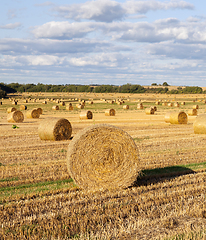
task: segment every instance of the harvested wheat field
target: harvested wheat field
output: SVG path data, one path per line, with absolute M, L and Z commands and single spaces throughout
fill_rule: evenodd
M 182 111 L 186 113 L 193 107 L 194 101 L 198 101 L 198 115 L 205 113 L 204 95 L 128 94 L 60 93 L 23 93 L 25 94 L 11 97 L 18 99 L 17 111 L 26 99 L 31 99 L 27 104 L 27 111 L 23 110 L 24 117 L 27 112 L 37 108 L 42 108 L 42 114 L 37 118 L 24 118 L 24 122 L 12 123 L 7 121 L 7 109 L 13 106 L 9 99 L 3 99 L 0 109 L 0 239 L 169 239 L 206 239 L 206 134 L 194 133 L 193 124 L 197 116 L 187 116 L 187 124 L 173 124 L 165 121 L 166 112 L 173 112 Z M 44 121 L 50 119 L 67 119 L 71 125 L 72 129 L 71 137 L 61 141 L 47 140 L 41 140 L 38 134 L 39 125 Z M 92 111 L 93 119 L 79 119 L 82 109 L 74 108 L 69 112 L 65 107 L 70 103 L 74 106 L 81 101 L 85 101 L 84 111 Z M 145 109 L 137 109 L 137 105 L 140 101 L 146 109 L 154 106 L 157 101 L 161 103 L 153 114 L 145 115 Z M 59 99 L 65 102 L 65 106 L 59 105 L 59 111 L 52 111 L 53 101 Z M 184 106 L 175 107 L 163 106 L 162 102 L 185 102 Z M 98 172 L 102 174 L 97 183 L 87 184 L 87 178 L 97 179 Z M 116 99 L 120 99 L 130 108 L 126 111 L 117 103 Z M 115 109 L 115 115 L 110 117 L 104 115 L 107 109 Z M 95 140 L 96 132 L 90 132 L 100 126 L 102 131 L 98 131 L 101 141 Z M 68 159 L 71 161 L 78 171 L 68 171 Z M 125 150 L 121 144 L 128 148 L 132 144 L 131 151 Z M 119 179 L 120 184 L 114 183 L 114 179 Z M 100 188 L 102 179 L 104 180 L 104 187 Z M 74 175 L 74 179 L 70 176 L 69 172 Z M 44 100 L 48 104 L 41 104 Z M 93 104 L 87 104 L 92 100 Z M 104 125 L 108 129 L 102 129 Z

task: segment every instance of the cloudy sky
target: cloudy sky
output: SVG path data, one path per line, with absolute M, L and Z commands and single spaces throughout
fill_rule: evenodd
M 14 82 L 25 83 L 66 84 L 109 84 L 122 85 L 127 83 L 145 85 L 150 85 L 154 83 L 161 84 L 165 81 L 171 85 L 186 86 L 206 86 L 206 1 L 198 0 L 95 0 L 88 1 L 80 0 L 55 0 L 51 1 L 29 0 L 2 0 L 0 11 L 0 82 L 9 83 Z

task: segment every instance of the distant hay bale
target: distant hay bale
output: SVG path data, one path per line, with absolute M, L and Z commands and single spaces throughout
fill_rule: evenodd
M 88 119 L 92 119 L 93 117 L 93 115 L 91 111 L 82 111 L 79 116 L 79 117 L 81 120 Z
M 173 106 L 173 103 L 168 103 L 168 106 L 171 107 Z
M 124 104 L 123 109 L 129 109 L 129 105 L 125 105 Z
M 119 105 L 122 105 L 123 102 L 119 101 L 117 101 L 118 106 Z
M 154 106 L 149 107 L 154 109 L 154 111 L 157 111 L 157 107 L 155 106 Z
M 65 102 L 60 102 L 60 106 L 65 106 Z
M 16 108 L 12 107 L 11 107 L 7 109 L 7 113 L 10 113 L 17 110 Z
M 134 141 L 129 134 L 118 128 L 110 125 L 102 124 L 97 124 L 84 129 L 77 133 L 69 145 L 67 153 L 67 164 L 70 175 L 78 186 L 85 189 L 100 189 L 98 190 L 121 188 L 126 188 L 134 183 L 141 169 L 139 167 L 139 154 L 138 149 Z
M 188 111 L 188 115 L 191 116 L 196 116 L 197 114 L 197 109 L 189 109 Z
M 91 106 L 93 103 L 93 101 L 88 101 L 88 102 Z
M 16 123 L 20 123 L 24 121 L 24 116 L 22 112 L 17 110 L 15 111 L 14 111 L 8 114 L 7 119 L 8 122 Z
M 49 118 L 40 122 L 38 129 L 38 134 L 41 140 L 55 140 L 53 141 L 67 140 L 71 138 L 72 131 L 72 127 L 70 122 L 66 119 L 62 118 L 58 119 Z
M 69 111 L 73 110 L 73 107 L 71 103 L 70 103 L 66 105 L 66 110 L 70 110 Z
M 181 102 L 181 105 L 185 105 L 185 102 Z
M 193 105 L 193 109 L 199 109 L 199 105 Z
M 52 110 L 59 110 L 59 106 L 55 105 L 53 107 L 52 105 Z
M 179 107 L 180 106 L 178 102 L 176 102 L 175 104 L 174 102 L 174 107 Z
M 12 101 L 12 105 L 17 105 L 17 101 Z
M 78 104 L 75 106 L 79 109 L 84 109 L 84 105 L 80 104 Z
M 106 109 L 105 112 L 105 116 L 115 116 L 115 112 L 116 113 L 114 109 Z
M 157 105 L 160 105 L 160 102 L 158 101 L 157 100 L 155 104 Z
M 162 105 L 163 106 L 167 106 L 167 102 L 163 102 Z
M 152 108 L 147 108 L 146 107 L 145 112 L 147 115 L 152 114 L 156 113 L 154 112 L 156 111 Z
M 181 112 L 170 112 L 166 113 L 164 120 L 165 118 L 165 122 L 167 122 L 173 124 L 187 124 L 188 120 L 187 114 L 183 111 L 179 111 Z
M 43 104 L 47 104 L 47 101 L 46 100 L 41 103 Z
M 28 99 L 27 99 L 23 101 L 26 103 L 28 103 Z
M 27 106 L 25 105 L 20 105 L 20 110 L 27 110 Z
M 26 117 L 29 118 L 39 118 L 40 116 L 39 111 L 37 109 L 33 109 L 26 112 Z
M 144 109 L 143 105 L 144 104 L 141 103 L 137 104 L 137 109 Z
M 206 114 L 201 114 L 197 116 L 193 124 L 194 133 L 197 134 L 206 134 Z
M 2 102 L 0 102 L 0 105 L 2 105 Z

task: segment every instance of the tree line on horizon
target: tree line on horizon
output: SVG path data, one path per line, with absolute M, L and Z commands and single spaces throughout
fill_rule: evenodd
M 206 93 L 201 87 L 196 86 L 192 87 L 191 86 L 181 87 L 176 88 L 178 89 L 169 90 L 168 85 L 166 82 L 161 85 L 152 84 L 151 87 L 144 87 L 140 85 L 127 83 L 127 84 L 121 86 L 111 85 L 83 85 L 67 84 L 63 85 L 44 84 L 40 83 L 36 84 L 27 84 L 11 83 L 7 84 L 3 83 L 0 83 L 0 97 L 2 98 L 6 97 L 8 93 L 12 93 L 35 92 L 83 92 L 106 93 L 153 93 L 184 94 L 197 94 Z

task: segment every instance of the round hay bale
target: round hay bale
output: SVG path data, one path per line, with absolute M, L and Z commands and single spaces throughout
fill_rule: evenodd
M 60 106 L 65 106 L 65 102 L 60 102 Z
M 41 103 L 43 104 L 47 104 L 47 101 L 46 100 Z
M 147 108 L 146 107 L 145 112 L 147 115 L 152 114 L 156 113 L 154 112 L 156 111 L 152 108 Z
M 162 105 L 163 106 L 167 106 L 167 102 L 163 102 Z
M 185 102 L 181 102 L 181 105 L 185 105 Z
M 168 106 L 171 107 L 173 106 L 173 103 L 168 103 Z
M 206 114 L 201 114 L 197 116 L 193 124 L 194 133 L 197 134 L 206 134 Z
M 12 104 L 13 105 L 17 105 L 17 101 L 13 101 Z
M 7 109 L 7 113 L 10 113 L 17 110 L 16 108 L 12 107 L 11 107 Z
M 125 105 L 124 104 L 123 109 L 129 109 L 129 105 Z
M 106 189 L 125 188 L 132 185 L 136 180 L 140 170 L 139 167 L 139 154 L 138 149 L 134 141 L 129 134 L 120 129 L 120 128 L 105 124 L 97 124 L 84 129 L 77 133 L 69 145 L 67 153 L 67 162 L 69 173 L 78 186 L 87 189 Z
M 55 105 L 56 106 L 52 106 L 52 110 L 59 110 L 59 106 Z
M 144 104 L 141 103 L 137 104 L 137 109 L 144 109 L 143 105 Z
M 175 104 L 174 102 L 174 107 L 179 107 L 180 106 L 178 102 L 176 102 Z
M 15 122 L 20 123 L 24 121 L 24 116 L 22 112 L 17 110 L 18 111 L 14 111 L 8 114 L 7 119 L 8 122 L 17 123 Z
M 43 112 L 42 108 L 36 108 L 38 112 L 40 115 L 44 113 Z
M 115 112 L 116 113 L 114 109 L 106 109 L 105 112 L 105 116 L 115 116 Z
M 191 116 L 196 116 L 197 114 L 197 109 L 189 109 L 188 111 L 188 115 Z
M 168 122 L 169 120 L 169 123 L 174 124 L 187 124 L 188 119 L 187 114 L 183 111 L 179 111 L 181 112 L 172 112 L 165 114 L 168 116 L 165 116 L 165 121 Z
M 91 111 L 82 111 L 79 116 L 79 117 L 81 120 L 88 119 L 92 119 L 93 117 L 93 115 Z
M 158 101 L 157 100 L 155 104 L 157 105 L 160 105 L 160 102 Z
M 72 127 L 70 122 L 66 119 L 62 118 L 58 119 L 49 118 L 40 122 L 38 129 L 38 134 L 41 140 L 52 140 L 56 141 L 63 140 L 67 140 L 71 138 L 72 131 Z
M 154 106 L 149 107 L 154 109 L 154 111 L 157 111 L 157 107 L 155 106 Z
M 71 103 L 70 103 L 66 105 L 66 110 L 70 110 L 69 111 L 73 110 L 73 107 Z
M 27 110 L 27 106 L 25 105 L 20 105 L 20 110 Z
M 193 109 L 199 109 L 199 105 L 193 105 Z
M 84 105 L 80 104 L 77 104 L 76 107 L 80 109 L 84 109 Z
M 37 109 L 33 109 L 26 112 L 26 117 L 29 118 L 39 118 L 40 115 Z

